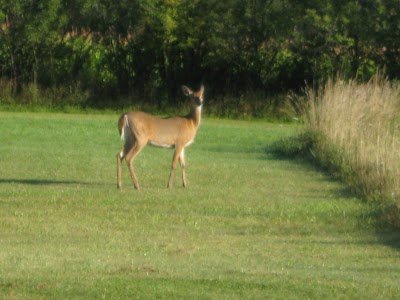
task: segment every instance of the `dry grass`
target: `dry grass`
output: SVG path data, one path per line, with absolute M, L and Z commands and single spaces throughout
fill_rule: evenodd
M 317 144 L 322 153 L 329 153 L 330 159 L 334 165 L 339 166 L 341 172 L 345 174 L 347 180 L 364 196 L 369 199 L 380 200 L 388 200 L 399 208 L 400 201 L 400 86 L 393 84 L 378 74 L 367 83 L 361 85 L 355 81 L 330 80 L 324 87 L 316 91 L 312 89 L 308 90 L 309 106 L 306 116 L 306 121 L 310 130 L 320 136 L 322 140 Z

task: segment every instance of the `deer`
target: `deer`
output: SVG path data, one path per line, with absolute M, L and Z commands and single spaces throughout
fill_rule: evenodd
M 118 124 L 119 133 L 125 144 L 117 155 L 117 188 L 121 190 L 122 184 L 122 162 L 125 158 L 135 189 L 141 189 L 137 178 L 133 164 L 134 159 L 146 145 L 150 145 L 165 148 L 174 148 L 171 168 L 167 188 L 173 188 L 175 173 L 179 159 L 182 173 L 183 188 L 187 187 L 186 167 L 185 156 L 185 148 L 193 143 L 201 121 L 201 117 L 203 102 L 204 87 L 202 84 L 199 90 L 195 92 L 183 84 L 182 89 L 183 94 L 191 99 L 191 111 L 185 116 L 178 116 L 166 118 L 160 118 L 141 111 L 134 111 L 123 114 L 119 117 Z

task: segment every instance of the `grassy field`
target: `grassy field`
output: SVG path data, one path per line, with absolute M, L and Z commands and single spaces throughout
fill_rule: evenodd
M 400 235 L 380 225 L 374 207 L 352 196 L 346 187 L 309 165 L 294 161 L 279 159 L 266 150 L 279 138 L 295 134 L 299 127 L 295 125 L 245 121 L 203 120 L 195 143 L 186 150 L 189 187 L 182 189 L 178 168 L 174 190 L 166 189 L 172 155 L 171 150 L 146 147 L 136 160 L 136 168 L 142 189 L 135 191 L 125 164 L 122 191 L 116 189 L 116 155 L 122 145 L 116 128 L 117 116 L 13 113 L 0 113 L 0 299 L 119 299 L 146 298 L 289 299 L 397 299 L 400 295 Z

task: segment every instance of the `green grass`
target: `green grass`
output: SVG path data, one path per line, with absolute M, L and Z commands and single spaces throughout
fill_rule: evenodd
M 135 190 L 124 164 L 123 189 L 119 192 L 116 187 L 116 155 L 122 145 L 116 128 L 117 116 L 13 113 L 0 113 L 0 299 L 71 299 L 194 298 L 257 299 L 274 298 L 297 299 L 353 298 L 364 299 L 395 299 L 400 295 L 399 234 L 379 225 L 375 208 L 352 196 L 343 185 L 308 165 L 299 162 L 279 159 L 267 151 L 270 145 L 280 138 L 296 134 L 299 128 L 291 124 L 274 124 L 257 121 L 235 121 L 204 119 L 195 143 L 186 150 L 189 187 L 183 190 L 178 170 L 173 191 L 166 189 L 172 155 L 171 150 L 146 147 L 138 157 L 135 163 L 142 190 Z

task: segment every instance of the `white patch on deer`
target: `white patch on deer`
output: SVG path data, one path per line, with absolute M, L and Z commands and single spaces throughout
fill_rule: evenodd
M 124 124 L 121 131 L 121 139 L 123 140 L 127 140 L 127 138 L 126 134 L 128 134 L 128 132 L 127 128 L 129 128 L 129 124 L 128 117 L 127 115 L 124 115 Z
M 174 146 L 175 145 L 161 144 L 154 141 L 149 141 L 149 144 L 156 147 L 167 148 L 173 148 Z
M 190 140 L 185 146 L 186 147 L 190 145 L 194 142 L 194 139 Z

